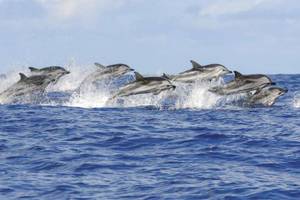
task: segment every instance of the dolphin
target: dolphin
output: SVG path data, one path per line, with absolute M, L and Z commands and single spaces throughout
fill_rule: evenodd
M 281 96 L 282 96 L 289 91 L 288 90 L 284 88 L 276 87 L 268 87 L 260 89 L 259 89 L 253 94 L 248 96 L 250 97 L 247 99 L 247 103 L 253 105 L 257 105 L 270 106 L 274 105 L 275 101 Z
M 203 66 L 196 62 L 192 60 L 191 59 L 192 67 L 193 65 L 192 69 L 182 72 L 177 75 L 169 76 L 170 77 L 172 81 L 189 83 L 193 82 L 197 80 L 208 80 L 217 79 L 222 76 L 232 73 L 230 70 L 229 70 L 224 66 L 220 64 L 211 64 Z
M 32 67 L 29 67 L 31 74 L 35 76 L 40 75 L 48 76 L 50 78 L 48 79 L 52 79 L 57 80 L 53 83 L 56 83 L 62 76 L 71 73 L 62 67 L 58 66 L 49 66 L 51 67 L 40 68 L 40 69 Z
M 235 76 L 234 80 L 233 80 L 221 87 L 216 87 L 209 89 L 209 91 L 220 95 L 229 95 L 233 94 L 249 92 L 258 90 L 259 89 L 263 88 L 270 85 L 276 85 L 272 81 L 268 76 L 262 74 L 244 75 L 236 71 L 234 71 Z
M 150 93 L 157 95 L 161 93 L 163 91 L 171 90 L 172 88 L 173 90 L 177 87 L 173 85 L 169 79 L 162 77 L 144 77 L 140 74 L 137 72 L 135 72 L 135 81 L 131 82 L 124 86 L 119 89 L 119 91 L 110 99 L 113 99 L 117 97 L 124 97 L 134 95 Z
M 96 73 L 97 75 L 108 75 L 112 77 L 118 77 L 123 75 L 131 71 L 134 71 L 134 69 L 133 69 L 127 65 L 122 63 L 116 64 L 105 66 L 102 65 L 98 63 L 93 63 L 100 69 L 99 74 Z M 95 76 L 95 73 L 94 74 Z
M 12 85 L 7 89 L 1 93 L 0 94 L 0 102 L 3 103 L 13 103 L 21 101 L 22 102 L 28 100 L 30 103 L 34 98 L 38 97 L 44 93 L 49 84 L 57 81 L 61 76 L 54 78 L 50 76 L 46 75 L 35 75 L 29 76 L 29 77 L 22 73 L 20 73 L 20 80 Z
M 127 65 L 122 63 L 105 66 L 98 63 L 94 63 L 97 68 L 98 69 L 89 75 L 81 82 L 80 87 L 83 85 L 87 84 L 92 83 L 92 84 L 99 80 L 116 78 L 120 77 L 125 74 L 131 71 L 135 71 Z

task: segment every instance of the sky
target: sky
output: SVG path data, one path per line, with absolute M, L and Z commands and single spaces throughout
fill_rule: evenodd
M 175 73 L 183 71 L 191 67 L 189 60 L 193 59 L 201 64 L 220 63 L 232 70 L 237 70 L 243 73 L 267 73 L 271 74 L 284 73 L 300 73 L 300 0 L 294 0 L 0 0 L 0 72 L 5 72 L 16 66 L 33 66 L 40 67 L 52 65 L 60 65 L 64 66 L 71 62 L 84 66 L 97 62 L 107 65 L 121 62 L 129 65 L 141 73 Z

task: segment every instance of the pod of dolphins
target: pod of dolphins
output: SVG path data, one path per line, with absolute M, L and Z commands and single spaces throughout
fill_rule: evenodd
M 233 72 L 229 70 L 224 66 L 220 64 L 201 65 L 195 61 L 191 61 L 192 65 L 191 69 L 185 71 L 175 75 L 168 75 L 164 74 L 159 77 L 146 77 L 137 72 L 129 66 L 121 63 L 105 66 L 95 62 L 97 69 L 83 80 L 79 87 L 79 90 L 83 85 L 92 84 L 100 80 L 121 78 L 120 77 L 130 72 L 134 71 L 135 76 L 135 80 L 119 87 L 117 91 L 112 95 L 109 101 L 129 96 L 150 93 L 154 95 L 157 95 L 164 91 L 171 91 L 176 89 L 176 84 L 192 84 L 198 81 L 210 81 L 217 80 L 222 77 L 229 74 L 234 73 L 234 79 L 221 86 L 213 87 L 209 89 L 209 92 L 223 96 L 238 94 L 245 94 L 246 98 L 244 100 L 246 105 L 255 105 L 272 106 L 280 96 L 284 95 L 288 90 L 284 88 L 274 86 L 275 84 L 268 75 L 258 74 L 244 75 L 236 71 Z M 17 102 L 24 97 L 29 97 L 30 100 L 38 96 L 44 95 L 47 87 L 58 82 L 60 78 L 70 73 L 70 72 L 63 68 L 58 66 L 52 66 L 39 69 L 33 67 L 29 67 L 30 73 L 27 77 L 24 73 L 20 73 L 20 80 L 12 85 L 0 94 L 0 102 L 5 103 L 12 103 Z

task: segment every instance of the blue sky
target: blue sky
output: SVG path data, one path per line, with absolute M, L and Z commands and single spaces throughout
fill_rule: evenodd
M 74 59 L 78 64 L 88 65 L 94 62 L 109 64 L 121 62 L 126 63 L 143 73 L 156 73 L 161 72 L 176 73 L 190 67 L 189 59 L 193 59 L 202 64 L 221 63 L 233 70 L 238 70 L 245 73 L 300 73 L 300 20 L 300 2 L 295 0 L 138 0 L 0 0 L 0 72 L 6 71 L 15 66 L 29 66 L 65 65 Z

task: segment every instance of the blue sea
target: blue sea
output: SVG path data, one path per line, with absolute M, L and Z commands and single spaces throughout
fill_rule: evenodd
M 300 110 L 299 106 L 300 75 L 273 75 L 272 79 L 280 85 L 289 89 L 288 93 L 279 99 L 273 107 L 245 107 L 225 105 L 206 106 L 204 103 L 211 104 L 211 96 L 203 98 L 204 93 L 198 91 L 193 99 L 172 108 L 153 105 L 145 105 L 130 103 L 130 106 L 97 106 L 98 95 L 88 95 L 84 101 L 78 101 L 71 106 L 67 103 L 0 105 L 0 199 L 145 199 L 244 199 L 300 199 Z M 85 107 L 88 98 L 94 98 L 92 103 Z

